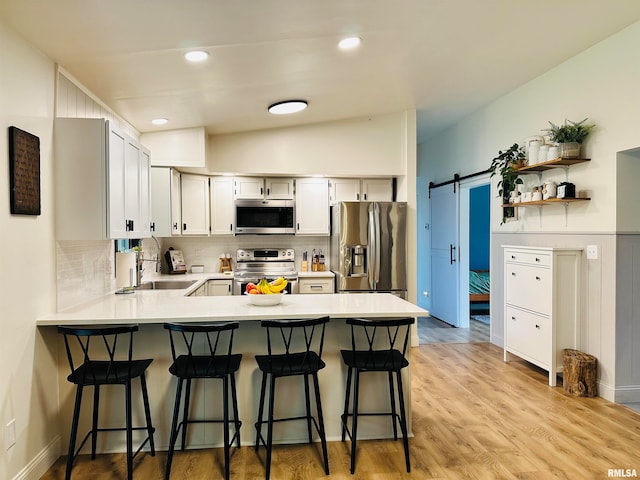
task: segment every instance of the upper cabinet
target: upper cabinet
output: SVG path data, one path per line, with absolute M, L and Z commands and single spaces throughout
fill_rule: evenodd
M 302 178 L 296 180 L 296 200 L 295 209 L 296 217 L 296 235 L 329 235 L 329 210 L 328 206 L 329 194 L 329 189 L 328 180 L 323 178 Z
M 54 151 L 56 166 L 56 235 L 58 240 L 95 240 L 129 238 L 144 238 L 150 236 L 150 152 L 137 141 L 121 131 L 110 122 L 104 119 L 56 118 L 54 132 Z
M 235 218 L 234 199 L 233 193 L 234 183 L 232 177 L 210 177 L 210 201 L 211 235 L 233 235 Z
M 180 172 L 174 169 L 165 167 L 151 167 L 151 200 L 152 206 L 151 229 L 151 233 L 160 237 L 167 237 L 181 234 L 181 208 L 180 185 Z
M 392 184 L 392 180 L 388 178 L 381 179 L 334 178 L 330 180 L 330 203 L 333 204 L 343 201 L 392 201 L 393 193 Z
M 140 137 L 140 142 L 151 151 L 153 161 L 152 166 L 185 167 L 206 167 L 206 155 L 207 137 L 204 127 L 144 133 Z
M 294 180 L 291 178 L 279 178 L 243 177 L 234 177 L 234 199 L 283 200 L 289 200 L 294 198 Z
M 181 178 L 182 230 L 182 235 L 208 235 L 210 231 L 210 210 L 209 187 L 209 177 L 207 176 L 188 174 L 182 173 Z

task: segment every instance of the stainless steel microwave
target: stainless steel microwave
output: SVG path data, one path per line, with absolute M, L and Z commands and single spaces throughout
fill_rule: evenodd
M 244 234 L 295 234 L 295 213 L 294 202 L 290 200 L 236 200 L 235 205 L 236 216 L 235 223 L 235 233 L 239 235 Z

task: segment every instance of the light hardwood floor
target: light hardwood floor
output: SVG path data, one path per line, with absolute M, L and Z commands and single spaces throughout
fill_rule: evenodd
M 578 398 L 567 395 L 561 387 L 548 387 L 546 373 L 522 361 L 503 362 L 501 349 L 488 343 L 425 344 L 411 350 L 413 427 L 415 437 L 410 440 L 412 471 L 409 475 L 404 469 L 401 441 L 359 441 L 356 475 L 349 474 L 349 442 L 329 442 L 330 477 L 325 476 L 321 464 L 319 444 L 274 447 L 272 479 L 358 479 L 393 480 L 401 478 L 430 479 L 607 479 L 609 469 L 635 469 L 640 476 L 640 414 L 599 398 Z M 176 452 L 171 478 L 175 480 L 222 478 L 222 450 Z M 92 462 L 87 455 L 77 458 L 72 479 L 108 480 L 125 478 L 124 455 L 101 455 Z M 248 479 L 264 478 L 264 449 L 257 455 L 250 446 L 233 451 L 231 459 L 231 479 Z M 162 479 L 166 455 L 160 451 L 154 458 L 143 452 L 137 457 L 134 477 L 141 480 Z M 60 458 L 42 479 L 64 479 L 64 458 Z M 254 438 L 251 426 L 245 425 L 242 432 L 245 439 Z

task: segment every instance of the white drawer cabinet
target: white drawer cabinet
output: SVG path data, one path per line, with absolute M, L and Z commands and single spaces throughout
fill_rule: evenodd
M 562 351 L 566 348 L 577 348 L 579 335 L 581 262 L 582 249 L 504 246 L 504 290 L 505 299 L 504 322 L 504 360 L 507 361 L 510 353 L 549 371 L 549 385 L 555 386 L 557 372 L 562 370 Z
M 299 293 L 318 294 L 323 294 L 334 293 L 334 277 L 318 277 L 320 278 L 304 277 L 306 278 L 299 277 L 298 283 L 299 285 Z

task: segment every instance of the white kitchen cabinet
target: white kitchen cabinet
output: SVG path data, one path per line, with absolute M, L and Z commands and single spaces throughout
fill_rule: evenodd
M 140 142 L 151 151 L 153 161 L 152 166 L 178 167 L 206 167 L 206 155 L 207 137 L 204 127 L 193 128 L 144 133 L 140 135 Z
M 56 118 L 54 130 L 54 150 L 56 165 L 56 235 L 58 240 L 94 240 L 149 237 L 150 233 L 150 156 L 149 151 L 106 119 Z
M 181 231 L 182 219 L 181 177 L 181 173 L 173 169 L 171 171 L 171 191 L 170 195 L 171 201 L 171 214 L 170 218 L 171 222 L 171 235 L 180 235 Z
M 392 183 L 391 179 L 362 179 L 361 184 L 361 191 L 362 193 L 361 197 L 363 201 L 392 201 L 393 195 Z
M 549 386 L 556 386 L 556 374 L 562 370 L 562 355 L 565 348 L 578 349 L 580 314 L 580 295 L 582 250 L 578 249 L 508 246 L 504 246 L 504 293 L 505 297 L 504 318 L 504 360 L 508 361 L 510 353 L 549 371 Z
M 230 177 L 210 177 L 210 199 L 211 235 L 234 235 L 233 225 L 235 221 L 235 213 L 233 191 L 233 179 Z
M 210 211 L 209 188 L 209 176 L 182 173 L 181 176 L 181 199 L 182 235 L 209 235 L 210 229 Z
M 294 200 L 294 180 L 291 178 L 285 178 L 275 177 L 265 179 L 266 190 L 265 195 L 265 199 Z
M 151 167 L 151 203 L 152 207 L 151 228 L 153 234 L 159 237 L 169 237 L 173 235 L 179 235 L 181 231 L 181 222 L 180 173 L 174 169 L 165 167 Z
M 296 224 L 296 235 L 329 235 L 329 189 L 328 180 L 323 178 L 303 178 L 296 181 L 296 202 L 295 206 Z
M 316 294 L 325 294 L 334 293 L 334 277 L 299 277 L 298 281 L 299 293 Z
M 206 286 L 207 287 L 206 294 L 208 296 L 228 296 L 232 295 L 232 286 L 233 280 L 213 279 L 215 280 L 208 280 Z
M 360 201 L 360 179 L 351 178 L 330 179 L 330 202 L 333 204 L 344 201 Z
M 234 177 L 234 199 L 282 200 L 294 198 L 294 180 L 291 178 L 284 178 L 276 177 L 272 178 L 252 177 Z
M 330 179 L 330 203 L 333 204 L 343 201 L 392 201 L 393 195 L 392 184 L 392 180 L 388 178 L 380 179 L 337 178 Z

